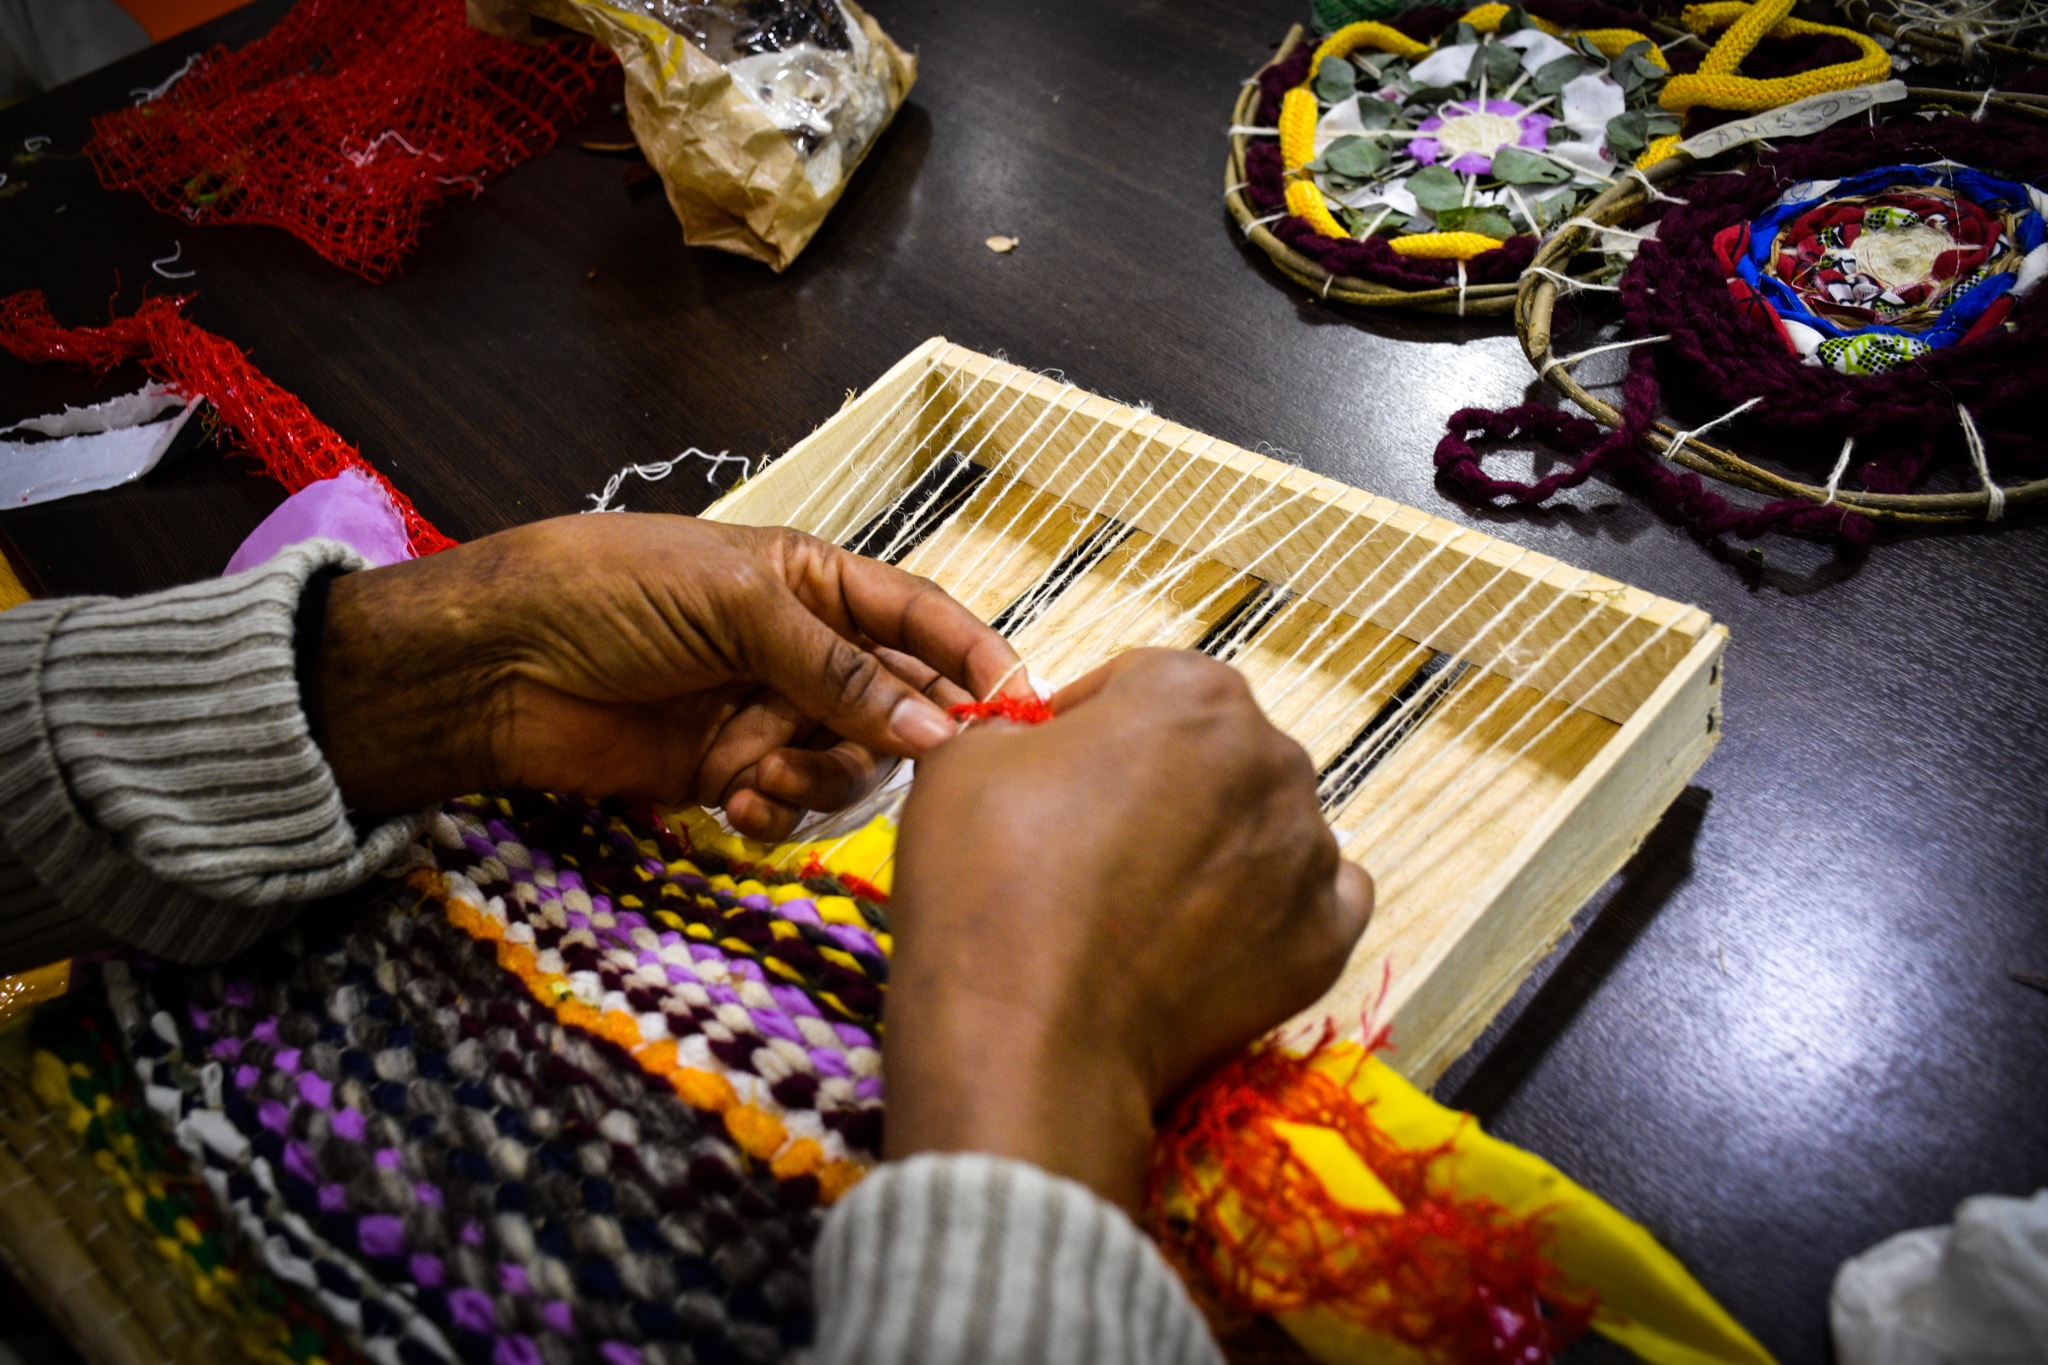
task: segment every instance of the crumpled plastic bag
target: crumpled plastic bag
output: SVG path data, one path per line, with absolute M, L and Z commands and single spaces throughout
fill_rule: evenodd
M 0 440 L 0 507 L 21 507 L 109 488 L 138 479 L 155 467 L 172 445 L 198 404 L 152 381 L 136 392 L 80 408 L 66 407 L 62 413 L 29 419 L 0 430 L 0 438 L 23 430 L 53 439 L 36 442 Z
M 2048 1188 L 2027 1199 L 1987 1195 L 1966 1199 L 1957 1207 L 1954 1225 L 1915 1229 L 1895 1235 L 1842 1265 L 1835 1280 L 1830 1301 L 1830 1319 L 1838 1365 L 2037 1365 L 2048 1360 Z
M 625 70 L 627 116 L 640 147 L 661 179 L 688 243 L 728 250 L 784 270 L 809 242 L 915 81 L 916 65 L 853 0 L 466 0 L 471 25 L 512 40 L 539 41 L 538 19 L 589 34 L 612 49 Z

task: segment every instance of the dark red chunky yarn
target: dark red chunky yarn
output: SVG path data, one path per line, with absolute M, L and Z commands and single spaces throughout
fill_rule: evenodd
M 2048 373 L 2048 294 L 2032 294 L 2013 309 L 2010 330 L 1942 350 L 1878 376 L 1849 376 L 1803 363 L 1737 311 L 1711 247 L 1716 231 L 1755 216 L 1797 181 L 1842 178 L 1876 166 L 1948 158 L 2018 181 L 2048 179 L 2048 143 L 2033 126 L 1996 119 L 1950 119 L 1840 128 L 1764 156 L 1747 175 L 1699 177 L 1683 190 L 1688 203 L 1672 206 L 1620 282 L 1630 336 L 1670 335 L 1671 341 L 1634 351 L 1622 394 L 1623 427 L 1604 433 L 1582 419 L 1535 415 L 1552 411 L 1532 404 L 1498 413 L 1473 408 L 1454 414 L 1435 459 L 1446 480 L 1475 497 L 1534 505 L 1606 466 L 1635 481 L 1653 505 L 1704 534 L 1754 536 L 1772 530 L 1868 539 L 1869 519 L 1797 498 L 1750 510 L 1735 507 L 1692 474 L 1672 468 L 1642 448 L 1659 399 L 1659 371 L 1724 408 L 1761 396 L 1744 420 L 1810 436 L 1815 470 L 1824 471 L 1849 436 L 1870 456 L 1857 471 L 1866 487 L 1879 492 L 1907 492 L 1937 456 L 1967 460 L 1957 404 L 1970 409 L 1994 469 L 2034 471 L 2048 461 L 2038 409 L 2043 375 Z M 1569 468 L 1529 484 L 1486 475 L 1471 441 L 1537 439 L 1577 456 Z

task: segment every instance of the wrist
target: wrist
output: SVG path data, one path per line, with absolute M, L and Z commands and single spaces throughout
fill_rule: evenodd
M 436 557 L 336 577 L 328 588 L 323 632 L 310 681 L 301 678 L 309 721 L 349 808 L 374 815 L 418 808 L 446 798 L 493 785 L 487 736 L 495 688 L 489 685 L 488 650 L 447 571 Z
M 913 966 L 892 972 L 886 1071 L 889 1102 L 885 1155 L 895 1160 L 925 1152 L 979 1152 L 1025 1162 L 1078 1182 L 1136 1216 L 1142 1206 L 1143 1182 L 1154 1128 L 1148 1086 L 1138 1067 L 1102 1042 L 1105 1031 L 1075 1022 L 1061 1023 L 998 992 L 955 986 L 915 976 Z

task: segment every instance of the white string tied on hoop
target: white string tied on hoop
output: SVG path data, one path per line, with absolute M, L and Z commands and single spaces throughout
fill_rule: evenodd
M 1971 116 L 1973 122 L 1982 122 L 1985 118 L 1989 108 L 1989 101 L 1997 91 L 1995 85 L 1988 85 L 1983 93 L 1977 108 Z
M 1581 214 L 1565 220 L 1559 227 L 1583 227 L 1604 234 L 1609 234 L 1630 239 L 1637 242 L 1645 242 L 1655 240 L 1655 234 L 1638 232 L 1616 226 L 1599 223 Z
M 1467 290 L 1467 270 L 1466 263 L 1460 259 L 1457 263 L 1457 298 L 1458 302 L 1457 315 L 1462 319 L 1466 314 Z
M 1832 505 L 1836 499 L 1840 482 L 1849 466 L 1856 438 L 1852 435 L 1846 438 L 1837 460 L 1831 471 L 1825 486 L 1825 496 L 1822 506 Z
M 1986 520 L 1992 522 L 2001 520 L 2005 512 L 2006 498 L 2004 490 L 1997 485 L 1989 470 L 1985 446 L 1972 416 L 1966 407 L 1958 402 L 1956 410 L 1964 431 L 1967 448 L 1987 497 Z
M 1567 293 L 1585 290 L 1605 292 L 1620 292 L 1621 287 L 1616 284 L 1602 284 L 1576 278 L 1547 267 L 1531 265 L 1524 270 L 1524 274 L 1535 274 L 1552 279 Z
M 1248 125 L 1231 125 L 1225 132 L 1230 136 L 1278 136 L 1280 131 L 1277 127 L 1264 127 Z
M 626 510 L 623 505 L 613 506 L 611 500 L 617 495 L 627 475 L 635 475 L 650 482 L 666 479 L 685 459 L 698 458 L 710 462 L 706 474 L 707 483 L 713 482 L 716 472 L 725 463 L 736 462 L 742 465 L 741 481 L 751 476 L 751 459 L 722 451 L 715 454 L 692 447 L 672 459 L 643 465 L 628 465 L 611 475 L 601 493 L 585 496 L 593 504 L 585 513 L 622 512 Z
M 1630 167 L 1620 179 L 1634 179 L 1640 182 L 1652 201 L 1683 205 L 1689 204 L 1689 200 L 1666 193 L 1653 184 L 1645 172 L 1639 167 Z
M 1591 347 L 1564 357 L 1550 356 L 1539 369 L 1539 376 L 1547 378 L 1549 371 L 1556 367 L 1568 367 L 1582 360 L 1598 354 L 1663 342 L 1671 339 L 1670 333 L 1609 343 Z
M 1255 228 L 1277 221 L 1288 216 L 1287 212 L 1283 211 L 1251 220 L 1246 223 L 1243 230 L 1248 237 Z
M 1677 432 L 1670 439 L 1666 447 L 1666 455 L 1674 458 L 1694 439 L 1728 422 L 1763 401 L 1763 397 L 1759 394 L 1718 417 L 1696 428 Z

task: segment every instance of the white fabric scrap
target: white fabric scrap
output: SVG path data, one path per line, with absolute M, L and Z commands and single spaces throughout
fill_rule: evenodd
M 89 406 L 25 421 L 0 431 L 0 435 L 25 430 L 56 438 L 39 442 L 0 441 L 0 508 L 34 505 L 85 492 L 97 491 L 135 480 L 153 469 L 170 447 L 197 406 L 197 400 L 188 401 L 150 383 L 136 393 Z M 161 422 L 155 419 L 173 407 L 181 410 Z
M 2048 1360 L 2048 1189 L 2028 1199 L 1987 1195 L 1966 1199 L 1957 1207 L 1954 1225 L 1916 1229 L 1896 1235 L 1842 1264 L 1830 1295 L 1830 1324 L 1839 1365 L 2011 1365 Z
M 1530 27 L 1498 39 L 1503 45 L 1520 50 L 1523 54 L 1523 67 L 1532 72 L 1562 57 L 1577 55 L 1575 49 L 1538 29 Z
M 1603 141 L 1608 121 L 1626 112 L 1626 96 L 1620 85 L 1603 72 L 1587 72 L 1573 79 L 1562 88 L 1559 107 L 1561 121 L 1584 141 Z
M 2048 242 L 2030 251 L 2023 257 L 2010 292 L 2014 298 L 2022 296 L 2032 289 L 2048 272 Z
M 1465 43 L 1441 49 L 1410 67 L 1410 78 L 1418 88 L 1447 86 L 1462 82 L 1468 73 L 1473 55 L 1478 51 L 1479 45 L 1475 43 Z

